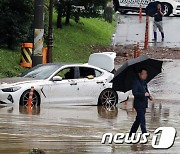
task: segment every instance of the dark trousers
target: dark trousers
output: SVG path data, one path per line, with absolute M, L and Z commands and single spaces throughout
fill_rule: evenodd
M 140 125 L 142 133 L 147 133 L 146 128 L 146 122 L 145 118 L 146 108 L 141 108 L 139 109 L 135 109 L 137 113 L 136 119 L 131 128 L 129 136 L 133 135 L 132 134 L 132 133 L 136 133 L 138 129 L 139 125 Z

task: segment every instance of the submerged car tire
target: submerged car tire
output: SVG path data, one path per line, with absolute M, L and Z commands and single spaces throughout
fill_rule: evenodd
M 21 106 L 28 106 L 28 102 L 30 90 L 26 90 L 21 96 L 19 104 Z M 34 91 L 32 101 L 33 99 L 32 107 L 35 106 L 40 106 L 40 97 L 38 92 L 36 91 Z
M 116 105 L 118 102 L 118 96 L 116 92 L 116 91 L 113 90 L 109 88 L 110 89 L 105 89 L 105 90 L 101 92 L 100 97 L 99 95 L 98 105 L 102 105 L 107 107 L 116 106 Z
M 32 106 L 31 114 L 34 115 L 39 115 L 40 113 L 40 106 L 34 106 L 33 108 Z M 24 114 L 29 114 L 29 111 L 26 106 L 19 106 L 19 113 Z
M 167 3 L 163 3 L 164 7 L 164 10 L 165 16 L 170 16 L 168 15 L 172 14 L 173 8 L 171 5 L 172 4 Z

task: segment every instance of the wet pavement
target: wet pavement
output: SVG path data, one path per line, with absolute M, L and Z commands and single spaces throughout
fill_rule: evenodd
M 143 153 L 179 153 L 180 147 L 180 139 L 179 135 L 180 129 L 180 113 L 179 92 L 178 88 L 180 83 L 179 79 L 180 77 L 179 71 L 180 67 L 179 61 L 175 61 L 171 62 L 164 63 L 164 69 L 163 73 L 150 83 L 151 92 L 155 99 L 152 103 L 150 101 L 147 111 L 147 128 L 151 135 L 152 136 L 155 129 L 161 126 L 169 127 L 168 126 L 174 127 L 177 131 L 177 135 L 174 146 L 167 150 L 156 150 L 152 148 L 151 143 L 151 136 L 149 140 L 147 144 L 111 144 L 101 144 L 102 135 L 105 133 L 124 133 L 128 132 L 133 122 L 136 114 L 132 107 L 131 99 L 127 105 L 123 104 L 118 104 L 118 106 L 110 109 L 104 107 L 90 106 L 63 106 L 43 105 L 39 108 L 36 108 L 31 110 L 26 108 L 15 106 L 9 106 L 0 108 L 0 153 L 5 154 L 14 154 L 18 153 L 23 154 L 28 153 L 33 148 L 38 148 L 49 154 L 58 153 L 67 153 L 65 154 L 73 153 L 77 154 L 82 153 L 90 153 L 88 154 L 96 153 L 100 154 L 101 153 Z
M 154 79 L 149 83 L 149 88 L 153 96 L 157 99 L 175 100 L 180 100 L 180 88 L 179 90 L 180 84 L 180 60 L 176 60 L 170 61 L 172 60 L 165 62 L 164 62 L 163 66 L 163 70 L 161 74 L 160 74 Z
M 134 15 L 129 14 L 127 15 L 120 15 L 120 20 L 119 24 L 117 24 L 116 34 L 114 39 L 113 44 L 120 45 L 137 44 L 135 43 L 140 42 L 140 45 L 143 46 L 145 35 L 145 22 L 146 18 L 147 17 L 143 16 L 142 21 L 142 23 L 139 23 L 139 19 L 138 15 L 132 14 Z M 171 16 L 169 17 L 164 17 L 163 19 L 163 23 L 165 35 L 165 39 L 164 42 L 161 42 L 161 36 L 159 32 L 158 33 L 158 39 L 157 43 L 155 43 L 152 41 L 153 37 L 153 18 L 150 17 L 149 32 L 149 44 L 150 46 L 159 47 L 180 47 L 180 34 L 179 29 L 180 21 L 180 17 Z

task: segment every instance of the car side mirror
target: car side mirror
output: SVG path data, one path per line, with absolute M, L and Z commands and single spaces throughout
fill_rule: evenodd
M 54 81 L 62 81 L 62 77 L 58 76 L 55 76 L 51 79 Z
M 88 79 L 94 79 L 94 76 L 93 75 L 89 75 L 85 77 Z

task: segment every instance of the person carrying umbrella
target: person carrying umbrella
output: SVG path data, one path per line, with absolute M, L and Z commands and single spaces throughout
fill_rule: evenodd
M 132 92 L 134 96 L 134 103 L 133 107 L 134 107 L 137 113 L 136 119 L 134 123 L 131 128 L 130 132 L 129 137 L 133 134 L 131 133 L 136 133 L 137 130 L 140 125 L 141 127 L 142 133 L 146 133 L 147 132 L 146 128 L 145 117 L 146 108 L 148 107 L 148 99 L 152 100 L 152 96 L 151 98 L 147 85 L 148 81 L 149 82 L 156 76 L 160 73 L 162 72 L 162 67 L 163 61 L 158 60 L 150 58 L 146 56 L 141 56 L 137 58 L 129 60 L 122 65 L 115 73 L 113 80 L 112 79 L 113 85 L 113 90 L 117 91 L 126 92 L 130 90 L 132 90 Z
M 162 10 L 162 8 L 161 4 L 157 4 L 157 10 L 155 14 L 154 15 L 154 23 L 153 27 L 154 35 L 154 41 L 157 41 L 157 30 L 158 28 L 161 33 L 162 39 L 163 42 L 164 40 L 164 36 L 163 25 L 162 21 L 164 14 Z
M 146 81 L 148 74 L 146 69 L 144 68 L 143 68 L 139 70 L 138 75 L 138 76 L 134 81 L 132 85 L 132 92 L 134 96 L 134 107 L 137 113 L 136 119 L 131 128 L 129 135 L 130 136 L 133 134 L 131 133 L 136 133 L 137 130 L 139 126 L 140 125 L 142 133 L 147 133 L 146 126 L 145 117 L 146 109 L 148 106 L 148 99 L 152 100 L 152 96 L 151 98 L 147 85 Z

